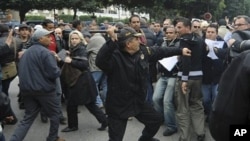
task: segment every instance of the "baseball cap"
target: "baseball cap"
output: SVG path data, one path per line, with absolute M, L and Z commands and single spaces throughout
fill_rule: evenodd
M 35 25 L 34 27 L 34 31 L 35 30 L 43 28 L 42 25 Z
M 27 28 L 28 30 L 29 26 L 25 24 L 20 24 L 19 26 L 19 30 L 23 28 Z
M 124 41 L 128 39 L 128 38 L 135 37 L 139 37 L 143 35 L 141 33 L 137 33 L 133 28 L 129 27 L 125 27 L 121 29 L 119 34 L 117 35 L 118 39 L 118 41 Z
M 19 31 L 25 28 L 29 30 L 30 32 L 31 30 L 30 26 L 26 25 L 28 24 L 20 24 L 18 28 Z
M 48 35 L 54 31 L 49 31 L 45 29 L 41 28 L 41 29 L 34 30 L 36 31 L 34 32 L 32 37 L 34 41 L 35 40 L 38 40 L 42 37 Z

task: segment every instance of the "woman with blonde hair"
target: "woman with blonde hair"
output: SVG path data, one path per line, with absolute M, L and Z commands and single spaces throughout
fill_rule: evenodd
M 105 115 L 103 111 L 96 106 L 95 102 L 97 94 L 97 89 L 96 89 L 94 80 L 88 68 L 88 64 L 86 46 L 86 42 L 81 32 L 74 30 L 69 35 L 69 50 L 64 60 L 60 60 L 57 54 L 56 56 L 62 66 L 62 72 L 61 77 L 65 87 L 66 85 L 66 91 L 65 93 L 67 101 L 67 108 L 66 108 L 68 119 L 68 127 L 62 130 L 62 132 L 69 132 L 78 130 L 78 116 L 77 118 L 78 105 L 85 105 L 88 110 L 95 116 L 98 122 L 102 124 L 98 130 L 105 130 L 107 126 L 107 120 Z

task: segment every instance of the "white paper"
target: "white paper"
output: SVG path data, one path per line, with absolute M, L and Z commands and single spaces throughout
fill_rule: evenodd
M 218 59 L 218 58 L 215 53 L 213 47 L 214 46 L 209 46 L 208 44 L 209 50 L 209 51 L 207 55 L 209 57 L 214 60 L 214 59 Z
M 171 57 L 167 57 L 160 60 L 158 61 L 169 71 L 171 71 L 174 67 L 178 61 L 177 56 L 173 56 Z
M 205 41 L 209 49 L 209 51 L 207 55 L 209 57 L 212 59 L 218 59 L 218 58 L 215 53 L 214 51 L 214 47 L 219 48 L 223 48 L 225 42 L 223 41 L 215 41 L 208 39 L 205 40 Z
M 205 41 L 207 45 L 211 45 L 211 46 L 219 48 L 223 48 L 225 42 L 223 41 L 216 41 L 208 39 L 205 39 Z

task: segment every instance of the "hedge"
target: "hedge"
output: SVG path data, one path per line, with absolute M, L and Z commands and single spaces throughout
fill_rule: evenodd
M 114 19 L 111 17 L 104 17 L 98 16 L 100 17 L 94 17 L 96 20 L 97 24 L 103 23 L 106 20 L 110 22 L 118 22 L 120 21 L 124 23 L 128 23 L 128 19 L 124 19 L 118 20 L 120 19 Z M 73 20 L 73 15 L 59 15 L 58 17 L 66 23 L 72 22 Z M 93 20 L 93 16 L 91 15 L 81 15 L 83 16 L 79 16 L 79 18 L 81 21 L 90 22 Z M 43 20 L 47 18 L 44 16 L 26 16 L 26 19 L 29 20 Z

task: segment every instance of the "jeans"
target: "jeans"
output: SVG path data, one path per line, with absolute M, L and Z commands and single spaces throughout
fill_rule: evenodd
M 205 115 L 206 113 L 209 117 L 209 113 L 210 113 L 213 102 L 218 92 L 217 93 L 218 84 L 202 84 L 202 88 L 203 100 L 203 104 L 205 112 Z
M 176 131 L 177 129 L 176 121 L 175 116 L 175 111 L 173 98 L 174 96 L 174 92 L 175 88 L 176 78 L 170 77 L 160 77 L 157 82 L 155 88 L 155 90 L 153 96 L 153 100 L 154 108 L 159 112 L 164 113 L 164 117 L 165 123 L 168 129 L 174 131 L 172 130 Z
M 103 102 L 105 102 L 107 90 L 107 78 L 105 74 L 101 71 L 93 71 L 95 72 L 91 72 L 93 77 L 96 84 L 97 90 L 98 90 L 98 94 L 96 100 L 96 105 L 100 106 L 101 104 L 102 106 Z M 100 87 L 102 90 L 102 95 L 100 92 Z
M 0 141 L 5 141 L 5 137 L 3 133 L 3 129 L 0 121 Z

